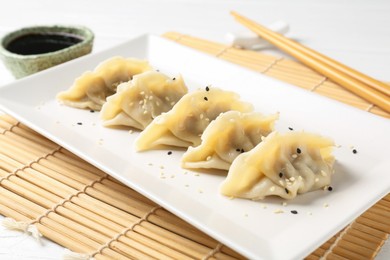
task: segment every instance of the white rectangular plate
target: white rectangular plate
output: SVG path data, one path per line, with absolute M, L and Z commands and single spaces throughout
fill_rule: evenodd
M 298 259 L 306 256 L 390 191 L 390 121 L 309 92 L 269 78 L 262 75 L 193 50 L 157 36 L 143 36 L 100 53 L 89 55 L 15 82 L 0 88 L 0 103 L 4 111 L 121 181 L 235 250 L 252 259 Z M 276 128 L 283 133 L 289 129 L 311 131 L 333 138 L 341 147 L 334 152 L 337 159 L 332 192 L 322 190 L 305 194 L 283 206 L 283 200 L 275 198 L 259 202 L 237 199 L 231 200 L 219 194 L 218 188 L 224 176 L 186 171 L 180 168 L 181 151 L 173 151 L 172 156 L 163 150 L 138 153 L 134 151 L 134 140 L 139 133 L 130 134 L 127 130 L 110 129 L 101 127 L 98 114 L 59 105 L 55 99 L 57 93 L 68 88 L 77 77 L 87 70 L 92 70 L 100 62 L 115 55 L 148 59 L 154 67 L 172 76 L 182 74 L 190 90 L 210 85 L 237 92 L 244 100 L 253 103 L 256 110 L 265 114 L 281 112 Z M 357 154 L 352 153 L 351 144 L 358 150 Z M 290 210 L 298 210 L 298 215 L 291 214 Z M 284 211 L 280 215 L 274 212 L 279 209 Z M 161 178 L 161 171 L 166 175 L 165 179 Z

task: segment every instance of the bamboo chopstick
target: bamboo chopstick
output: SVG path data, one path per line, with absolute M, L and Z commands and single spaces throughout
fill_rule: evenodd
M 296 42 L 270 30 L 251 20 L 233 11 L 231 13 L 236 20 L 260 36 L 291 55 L 309 67 L 326 76 L 352 92 L 374 104 L 388 112 L 390 112 L 390 87 L 370 77 L 337 62 L 327 57 Z

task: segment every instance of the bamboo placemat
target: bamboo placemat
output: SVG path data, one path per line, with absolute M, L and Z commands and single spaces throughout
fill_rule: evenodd
M 106 174 L 8 116 L 4 115 L 0 117 L 0 214 L 20 221 L 19 228 L 37 235 L 32 227 L 36 226 L 42 235 L 73 251 L 86 254 L 83 259 L 90 257 L 101 259 L 241 259 L 242 256 L 208 236 L 131 189 L 118 182 Z M 292 61 L 254 52 L 241 50 L 176 33 L 166 33 L 166 37 L 221 58 L 232 61 L 293 84 L 340 100 L 377 114 L 389 117 L 386 113 L 345 91 L 335 84 L 305 67 Z M 326 259 L 369 259 L 374 257 L 390 233 L 390 194 L 380 201 L 310 255 L 306 259 L 318 259 L 325 256 Z

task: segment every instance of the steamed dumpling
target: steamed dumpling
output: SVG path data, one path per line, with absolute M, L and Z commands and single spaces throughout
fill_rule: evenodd
M 79 108 L 87 108 L 96 110 L 100 110 L 102 106 L 105 102 L 107 97 L 115 93 L 117 87 L 120 83 L 128 81 L 135 75 L 152 69 L 147 61 L 130 58 L 125 58 L 117 56 L 107 60 L 98 65 L 93 72 L 89 71 L 86 72 L 76 79 L 73 84 L 68 90 L 61 92 L 57 95 L 57 99 L 62 103 L 69 106 Z
M 228 111 L 217 117 L 206 129 L 201 137 L 202 143 L 196 147 L 189 147 L 187 151 L 182 158 L 182 167 L 187 168 L 211 168 L 224 170 L 228 170 L 231 164 L 236 157 L 242 153 L 250 150 L 254 147 L 266 136 L 273 131 L 275 121 L 278 117 L 278 114 L 267 116 L 255 112 L 243 113 L 236 111 Z
M 322 188 L 330 184 L 333 171 L 333 166 L 334 158 L 331 153 L 334 143 L 330 139 L 313 134 L 302 132 L 292 132 L 284 134 L 273 132 L 254 148 L 249 152 L 241 154 L 236 158 L 231 166 L 227 177 L 222 184 L 220 190 L 222 194 L 231 197 L 237 197 L 258 200 L 270 195 L 275 195 L 287 199 L 292 199 L 298 194 L 304 193 Z
M 187 88 L 181 76 L 172 79 L 162 73 L 154 71 L 148 71 L 137 75 L 130 81 L 123 83 L 119 85 L 117 93 L 107 98 L 107 102 L 103 106 L 100 115 L 104 126 L 128 126 L 143 130 L 156 117 L 162 113 L 170 110 L 177 102 L 180 98 L 188 92 Z
M 206 90 L 200 89 L 191 93 L 184 95 L 180 101 L 168 112 L 162 114 L 154 119 L 150 125 L 142 132 L 136 141 L 136 148 L 138 151 L 150 149 L 160 145 L 180 147 L 196 146 L 200 144 L 201 140 L 200 136 L 212 120 L 213 120 L 221 113 L 231 110 L 235 110 L 243 112 L 249 112 L 253 110 L 252 105 L 239 99 L 239 95 L 233 92 L 223 90 L 216 88 L 206 88 Z

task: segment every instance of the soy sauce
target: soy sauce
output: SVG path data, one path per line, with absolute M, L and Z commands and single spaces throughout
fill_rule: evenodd
M 10 42 L 6 48 L 9 51 L 17 54 L 24 55 L 42 54 L 57 51 L 66 48 L 81 42 L 83 39 L 78 36 L 70 34 L 28 34 L 17 38 Z

